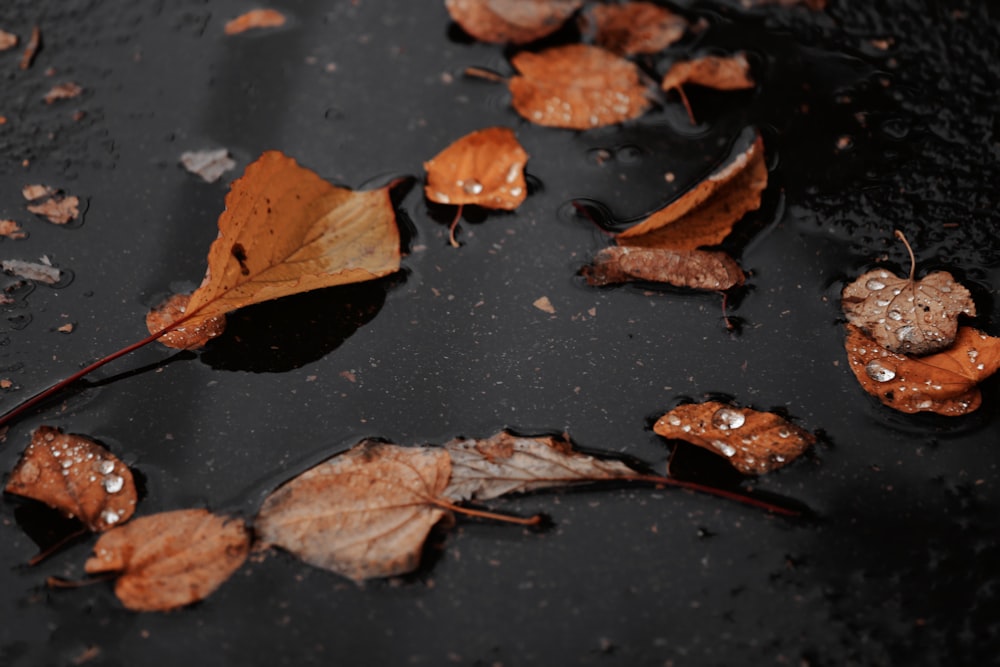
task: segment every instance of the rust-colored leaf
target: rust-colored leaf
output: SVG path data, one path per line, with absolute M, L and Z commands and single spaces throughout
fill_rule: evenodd
M 200 319 L 179 326 L 163 335 L 160 339 L 167 346 L 179 349 L 197 348 L 203 346 L 210 340 L 224 333 L 226 322 L 225 316 L 221 315 L 215 317 Z M 182 318 L 185 314 L 191 298 L 190 294 L 174 294 L 146 314 L 146 327 L 151 332 L 160 331 Z
M 20 225 L 16 221 L 12 220 L 0 219 L 0 236 L 14 240 L 26 238 L 27 234 L 22 229 Z
M 348 451 L 314 467 L 280 487 L 265 500 L 255 522 L 256 532 L 263 543 L 281 547 L 311 564 L 356 580 L 397 575 L 410 571 L 418 565 L 422 546 L 431 528 L 450 513 L 438 502 L 448 484 L 451 472 L 450 456 L 443 448 L 410 448 L 366 440 Z
M 427 175 L 425 193 L 428 199 L 437 203 L 461 205 L 472 204 L 494 209 L 513 210 L 523 202 L 528 192 L 523 171 L 529 156 L 518 141 L 513 131 L 504 127 L 492 127 L 473 132 L 455 141 L 424 165 Z
M 570 441 L 565 437 L 520 437 L 505 431 L 487 439 L 457 439 L 445 444 L 444 448 L 451 457 L 451 478 L 442 495 L 456 501 L 493 499 L 507 494 L 613 479 L 633 479 L 638 473 L 619 461 L 598 459 L 574 450 Z
M 80 199 L 75 196 L 65 196 L 57 194 L 37 204 L 29 204 L 26 209 L 35 214 L 44 217 L 54 224 L 66 224 L 78 218 L 80 213 Z
M 981 405 L 981 394 L 977 384 L 1000 369 L 1000 338 L 995 338 L 969 327 L 959 327 L 953 346 L 945 350 L 923 357 L 912 357 L 887 350 L 857 327 L 848 323 L 845 344 L 850 368 L 864 389 L 887 406 L 906 413 L 931 412 L 948 416 L 959 416 L 975 411 Z
M 445 5 L 452 19 L 470 35 L 482 42 L 523 44 L 537 40 L 558 30 L 565 22 L 582 4 L 582 0 L 446 0 Z
M 207 323 L 244 306 L 320 288 L 370 280 L 397 271 L 400 263 L 400 239 L 388 187 L 367 191 L 354 191 L 334 186 L 279 152 L 269 150 L 247 168 L 243 176 L 232 183 L 224 211 L 218 220 L 219 235 L 209 250 L 207 275 L 184 309 L 184 321 L 178 325 L 177 334 L 163 342 L 177 348 L 197 347 L 205 342 L 199 334 L 188 339 L 185 332 L 215 328 Z
M 720 90 L 736 90 L 753 88 L 756 84 L 751 75 L 749 64 L 744 53 L 738 53 L 731 56 L 707 56 L 674 63 L 665 74 L 661 84 L 662 89 L 666 91 L 679 88 L 684 85 L 693 84 Z
M 75 98 L 83 93 L 83 88 L 74 82 L 66 82 L 56 85 L 47 92 L 44 98 L 45 104 L 52 104 L 56 101 Z
M 166 512 L 138 518 L 128 524 L 104 533 L 94 547 L 94 555 L 84 564 L 87 574 L 119 573 L 114 592 L 124 606 L 135 611 L 166 611 L 202 600 L 213 592 L 243 564 L 249 552 L 250 536 L 242 520 L 215 515 L 203 509 L 190 509 Z
M 102 446 L 82 436 L 64 433 L 55 427 L 41 426 L 33 432 L 31 442 L 13 471 L 5 490 L 10 493 L 40 501 L 70 517 L 79 519 L 90 531 L 99 532 L 128 520 L 134 513 L 137 496 L 132 474 L 128 467 Z
M 0 51 L 4 51 L 13 48 L 18 44 L 19 40 L 18 35 L 1 30 L 0 31 Z
M 618 54 L 628 55 L 657 53 L 680 39 L 688 28 L 688 20 L 660 6 L 649 2 L 626 2 L 622 4 L 601 4 L 593 6 L 580 20 L 582 32 L 593 32 L 596 45 Z
M 29 39 L 22 56 L 19 66 L 20 70 L 26 70 L 30 68 L 33 63 L 36 56 L 41 47 L 41 33 L 40 29 L 36 24 L 32 29 Z
M 285 16 L 279 11 L 272 9 L 254 9 L 239 16 L 229 21 L 225 24 L 224 31 L 226 35 L 234 35 L 242 33 L 252 29 L 259 29 L 279 27 L 285 24 L 286 20 Z
M 785 466 L 803 453 L 816 440 L 813 435 L 775 414 L 710 401 L 699 404 L 689 404 L 678 406 L 661 417 L 654 426 L 654 431 L 664 437 L 684 440 L 726 458 L 735 468 L 744 474 L 763 474 Z
M 725 290 L 744 283 L 745 276 L 739 265 L 726 252 L 698 250 L 672 250 L 664 248 L 649 248 L 625 246 L 612 246 L 601 250 L 594 258 L 592 264 L 583 268 L 583 274 L 590 286 L 601 286 L 636 281 L 648 281 L 666 283 L 682 287 L 710 290 Z
M 510 62 L 521 73 L 511 78 L 508 83 L 513 99 L 513 107 L 524 118 L 538 125 L 582 130 L 610 125 L 638 117 L 646 111 L 650 104 L 642 74 L 636 65 L 602 48 L 578 44 L 549 48 L 539 53 L 522 52 L 515 55 Z

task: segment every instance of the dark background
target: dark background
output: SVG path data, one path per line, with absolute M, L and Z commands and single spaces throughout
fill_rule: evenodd
M 451 24 L 442 2 L 285 0 L 270 3 L 290 17 L 287 27 L 226 38 L 223 23 L 255 5 L 234 1 L 5 0 L 0 27 L 26 38 L 34 23 L 42 28 L 43 47 L 30 71 L 19 71 L 20 47 L 0 58 L 0 217 L 20 220 L 31 238 L 0 241 L 2 259 L 50 260 L 74 278 L 66 286 L 19 289 L 0 323 L 0 375 L 15 383 L 0 399 L 3 411 L 82 365 L 144 336 L 143 314 L 166 293 L 198 284 L 227 185 L 204 183 L 177 165 L 183 151 L 227 147 L 242 168 L 266 149 L 280 149 L 335 183 L 359 188 L 422 172 L 422 163 L 461 135 L 493 124 L 512 127 L 531 156 L 532 194 L 515 214 L 470 212 L 459 233 L 461 249 L 447 246 L 448 207 L 427 207 L 418 181 L 398 203 L 410 237 L 403 273 L 371 284 L 329 289 L 243 310 L 231 317 L 229 332 L 198 355 L 152 346 L 98 372 L 90 381 L 13 424 L 0 448 L 0 471 L 10 472 L 38 424 L 96 437 L 129 464 L 144 480 L 139 514 L 196 506 L 252 516 L 265 494 L 290 476 L 370 435 L 405 444 L 441 443 L 458 435 L 485 437 L 506 426 L 523 432 L 568 431 L 582 448 L 633 458 L 662 471 L 672 445 L 650 431 L 651 420 L 680 401 L 722 395 L 757 409 L 779 409 L 822 437 L 810 453 L 784 470 L 745 484 L 810 507 L 811 518 L 790 520 L 709 496 L 635 487 L 538 494 L 493 503 L 501 511 L 549 513 L 555 526 L 542 532 L 465 520 L 431 548 L 419 573 L 359 586 L 277 552 L 252 561 L 205 601 L 168 615 L 125 612 L 106 583 L 66 592 L 46 589 L 46 576 L 80 578 L 92 537 L 31 569 L 24 565 L 52 523 L 29 504 L 5 495 L 0 506 L 0 665 L 67 664 L 444 664 L 783 665 L 976 664 L 997 654 L 1000 620 L 998 382 L 987 381 L 980 411 L 958 419 L 894 413 L 864 394 L 846 367 L 838 300 L 844 282 L 878 263 L 903 272 L 907 255 L 891 234 L 902 228 L 917 251 L 918 271 L 949 269 L 975 292 L 981 329 L 999 335 L 994 296 L 1000 283 L 997 200 L 1000 32 L 992 3 L 832 2 L 827 11 L 687 2 L 680 9 L 709 27 L 642 65 L 653 75 L 689 51 L 748 49 L 761 85 L 753 93 L 692 92 L 701 125 L 692 129 L 675 96 L 635 122 L 585 133 L 534 127 L 515 116 L 503 86 L 460 76 L 469 65 L 510 72 L 504 47 L 473 43 Z M 773 173 L 764 204 L 725 243 L 752 275 L 729 305 L 738 331 L 726 331 L 720 296 L 641 286 L 589 290 L 575 273 L 607 238 L 569 202 L 589 199 L 600 221 L 638 218 L 698 180 L 748 123 L 761 128 Z M 61 187 L 89 202 L 82 224 L 60 228 L 26 213 L 19 189 L 30 182 Z M 722 484 L 728 480 L 711 459 L 680 448 L 675 473 Z M 51 86 L 68 79 L 85 87 L 82 97 L 48 106 L 41 99 Z M 554 316 L 531 306 L 541 295 L 553 302 Z M 568 29 L 545 44 L 575 39 Z

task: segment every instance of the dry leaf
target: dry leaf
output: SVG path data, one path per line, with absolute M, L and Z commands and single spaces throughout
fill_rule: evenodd
M 137 496 L 132 474 L 128 467 L 102 446 L 82 436 L 62 433 L 58 428 L 42 426 L 33 431 L 31 442 L 13 471 L 6 487 L 6 492 L 34 499 L 58 510 L 70 518 L 78 518 L 91 532 L 103 531 L 128 520 L 134 512 Z
M 166 512 L 138 518 L 128 524 L 104 533 L 94 547 L 94 555 L 84 564 L 87 574 L 119 573 L 114 592 L 124 606 L 135 611 L 166 611 L 204 599 L 214 591 L 243 564 L 249 551 L 250 536 L 242 520 L 215 515 L 201 508 Z
M 8 50 L 14 47 L 18 44 L 19 38 L 14 34 L 1 30 L 0 31 L 0 51 Z
M 39 204 L 28 204 L 27 209 L 34 214 L 45 217 L 51 222 L 55 224 L 65 224 L 79 218 L 79 212 L 80 201 L 78 197 L 74 196 L 65 196 L 55 195 Z
M 391 186 L 369 191 L 354 191 L 334 186 L 279 152 L 269 150 L 247 168 L 243 176 L 232 184 L 224 211 L 218 220 L 219 235 L 209 250 L 207 275 L 184 309 L 186 321 L 161 339 L 166 345 L 179 348 L 199 347 L 205 341 L 192 333 L 210 326 L 210 321 L 244 306 L 320 288 L 370 280 L 398 271 L 400 263 L 400 238 L 389 193 Z
M 227 22 L 224 28 L 225 35 L 236 35 L 252 29 L 258 29 L 278 27 L 282 26 L 286 21 L 285 16 L 279 11 L 272 9 L 254 9 Z
M 47 264 L 26 262 L 21 260 L 4 260 L 0 263 L 0 267 L 5 272 L 25 278 L 25 279 L 52 285 L 58 283 L 61 278 L 61 272 L 59 269 Z
M 549 314 L 555 314 L 556 310 L 550 299 L 546 296 L 542 296 L 535 300 L 532 305 L 539 310 L 540 310 Z
M 280 487 L 266 499 L 255 521 L 256 532 L 262 542 L 288 550 L 308 563 L 356 580 L 397 575 L 410 571 L 418 565 L 422 546 L 431 528 L 450 512 L 434 500 L 440 499 L 449 482 L 451 467 L 449 454 L 441 448 L 411 448 L 365 440 L 352 449 L 309 470 Z
M 76 98 L 83 92 L 83 88 L 74 82 L 66 82 L 54 86 L 44 97 L 45 104 L 51 104 L 59 100 Z
M 864 389 L 886 405 L 902 412 L 913 413 L 926 411 L 949 416 L 959 416 L 975 411 L 981 405 L 981 394 L 977 384 L 1000 369 L 1000 338 L 991 337 L 970 327 L 960 327 L 953 345 L 944 351 L 921 357 L 910 357 L 887 350 L 857 327 L 848 324 L 845 344 L 850 368 Z
M 648 248 L 624 246 L 612 246 L 601 250 L 595 257 L 591 265 L 584 268 L 583 274 L 589 285 L 600 286 L 635 281 L 647 281 L 667 283 L 676 286 L 710 290 L 724 290 L 743 284 L 745 277 L 739 265 L 726 253 L 719 251 L 689 250 L 678 251 L 661 248 Z
M 180 155 L 180 162 L 186 170 L 201 177 L 205 181 L 209 183 L 215 182 L 226 172 L 234 168 L 237 164 L 231 158 L 226 148 L 185 152 Z
M 22 187 L 22 195 L 25 200 L 30 201 L 34 201 L 54 195 L 57 191 L 51 187 L 39 184 L 32 184 Z
M 635 478 L 637 473 L 621 462 L 612 460 L 601 460 L 573 450 L 571 442 L 565 437 L 520 437 L 507 432 L 502 432 L 488 439 L 457 439 L 443 445 L 451 458 L 451 479 L 442 494 L 455 501 L 492 499 L 508 494 L 603 480 Z
M 649 2 L 627 2 L 623 4 L 600 4 L 593 7 L 580 20 L 582 32 L 594 32 L 594 40 L 597 45 L 620 55 L 652 54 L 660 51 L 682 38 L 688 26 L 686 19 L 664 8 Z
M 16 221 L 10 220 L 0 219 L 0 236 L 2 236 L 13 240 L 24 239 L 27 235 Z
M 783 467 L 803 453 L 816 440 L 813 435 L 775 414 L 727 405 L 719 402 L 680 405 L 661 417 L 654 426 L 654 431 L 664 437 L 684 440 L 724 457 L 738 470 L 744 474 L 761 474 Z
M 637 117 L 644 113 L 650 105 L 642 74 L 636 65 L 604 49 L 580 44 L 549 48 L 539 53 L 521 52 L 515 55 L 510 62 L 521 73 L 511 78 L 508 83 L 513 99 L 513 107 L 524 118 L 539 125 L 572 129 L 589 129 L 613 124 Z
M 30 68 L 41 46 L 41 34 L 39 26 L 34 26 L 19 65 L 20 70 L 26 70 Z
M 445 5 L 452 19 L 470 35 L 482 42 L 524 44 L 544 37 L 558 30 L 565 22 L 582 4 L 582 0 L 446 0 Z
M 665 74 L 661 84 L 662 89 L 666 91 L 679 88 L 684 85 L 693 84 L 721 90 L 736 90 L 753 88 L 755 83 L 750 73 L 750 67 L 744 53 L 738 53 L 731 56 L 706 56 L 686 61 L 680 61 L 673 64 Z
M 528 193 L 523 170 L 529 156 L 520 144 L 512 130 L 502 127 L 492 127 L 473 132 L 455 141 L 424 165 L 427 172 L 426 197 L 436 203 L 457 205 L 472 204 L 494 209 L 513 210 L 523 202 Z

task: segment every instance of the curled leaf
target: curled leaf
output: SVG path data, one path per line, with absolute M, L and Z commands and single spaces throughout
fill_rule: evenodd
M 272 9 L 254 9 L 239 16 L 229 21 L 225 24 L 224 31 L 226 35 L 234 35 L 242 33 L 252 29 L 258 29 L 278 27 L 282 26 L 286 21 L 285 16 L 279 11 Z
M 446 0 L 445 5 L 452 19 L 470 35 L 482 42 L 523 44 L 537 40 L 558 30 L 565 22 L 582 4 L 582 0 Z
M 590 265 L 584 268 L 583 274 L 589 285 L 600 286 L 635 281 L 660 282 L 693 289 L 724 290 L 743 284 L 745 277 L 741 267 L 727 254 L 720 251 L 688 250 L 677 250 L 623 246 L 613 246 L 600 250 Z
M 473 132 L 455 141 L 424 165 L 427 175 L 425 193 L 428 199 L 437 203 L 458 205 L 473 204 L 493 209 L 513 210 L 523 202 L 527 194 L 524 168 L 529 156 L 518 141 L 513 131 L 504 127 L 492 127 Z
M 44 97 L 45 104 L 51 104 L 60 100 L 76 98 L 83 93 L 83 88 L 74 82 L 67 82 L 58 84 L 48 91 Z
M 250 536 L 242 520 L 215 515 L 201 508 L 166 512 L 138 518 L 128 524 L 104 533 L 94 547 L 94 555 L 84 564 L 87 574 L 119 573 L 114 592 L 124 606 L 135 611 L 166 611 L 202 600 L 213 592 L 243 564 L 249 552 Z
M 90 531 L 99 532 L 126 521 L 133 515 L 138 498 L 132 474 L 128 467 L 102 446 L 82 436 L 62 433 L 59 429 L 47 426 L 41 426 L 33 432 L 31 442 L 13 471 L 6 487 L 6 492 L 40 501 L 69 517 L 79 519 Z
M 660 86 L 666 91 L 679 88 L 685 85 L 693 84 L 721 90 L 736 90 L 753 88 L 755 83 L 751 75 L 749 63 L 744 53 L 738 53 L 731 56 L 707 56 L 685 61 L 679 61 L 673 64 L 665 74 Z
M 678 406 L 661 417 L 654 425 L 654 431 L 662 437 L 680 439 L 703 448 L 727 459 L 731 465 L 744 474 L 763 474 L 785 466 L 803 453 L 816 440 L 813 435 L 775 414 L 710 401 L 699 404 L 689 404 Z
M 686 19 L 658 5 L 648 2 L 626 2 L 622 4 L 597 4 L 581 17 L 581 31 L 593 32 L 595 44 L 617 54 L 628 55 L 657 53 L 680 39 L 687 29 L 688 23 Z
M 859 327 L 848 324 L 845 344 L 850 368 L 865 391 L 879 399 L 883 404 L 905 413 L 932 412 L 948 416 L 959 416 L 975 411 L 981 404 L 981 394 L 977 384 L 1000 369 L 1000 338 L 995 338 L 969 327 L 959 327 L 954 343 L 947 349 L 927 356 L 912 357 L 890 351 L 868 336 Z

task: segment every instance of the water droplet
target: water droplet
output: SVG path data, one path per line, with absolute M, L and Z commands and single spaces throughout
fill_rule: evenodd
M 896 374 L 895 370 L 891 369 L 880 362 L 875 360 L 868 363 L 865 367 L 866 374 L 872 379 L 878 382 L 887 382 L 895 378 Z
M 472 195 L 478 195 L 485 189 L 481 183 L 474 179 L 470 179 L 463 182 L 461 186 L 466 193 Z
M 739 428 L 745 423 L 745 416 L 741 411 L 734 409 L 725 407 L 719 409 L 713 414 L 712 421 L 713 426 L 721 430 L 727 430 Z
M 887 314 L 888 318 L 897 321 L 904 319 L 902 313 L 896 309 L 892 309 Z
M 678 416 L 674 414 L 670 414 L 667 418 L 667 422 L 671 425 L 675 426 L 679 426 L 682 422 Z
M 97 469 L 101 474 L 108 475 L 114 472 L 115 465 L 113 461 L 107 460 L 101 460 L 97 465 Z
M 788 438 L 791 434 L 790 430 L 786 427 L 782 427 L 777 431 L 777 435 L 781 438 Z
M 104 478 L 103 483 L 104 488 L 107 492 L 112 494 L 120 492 L 124 486 L 124 478 L 118 475 L 110 475 Z
M 62 461 L 61 464 L 63 468 L 68 468 L 72 467 L 74 461 L 68 458 Z
M 884 289 L 886 285 L 882 282 L 874 278 L 871 278 L 866 283 L 866 288 L 873 291 L 876 291 Z
M 720 452 L 724 455 L 728 457 L 733 457 L 736 453 L 736 449 L 730 445 L 720 440 L 713 440 L 712 445 Z
M 101 520 L 108 525 L 112 525 L 116 523 L 120 520 L 120 516 L 116 511 L 105 509 L 101 514 Z M 108 560 L 108 555 L 104 557 Z
M 890 300 L 880 299 L 879 299 L 875 301 L 877 307 L 884 307 L 888 306 L 891 302 Z

